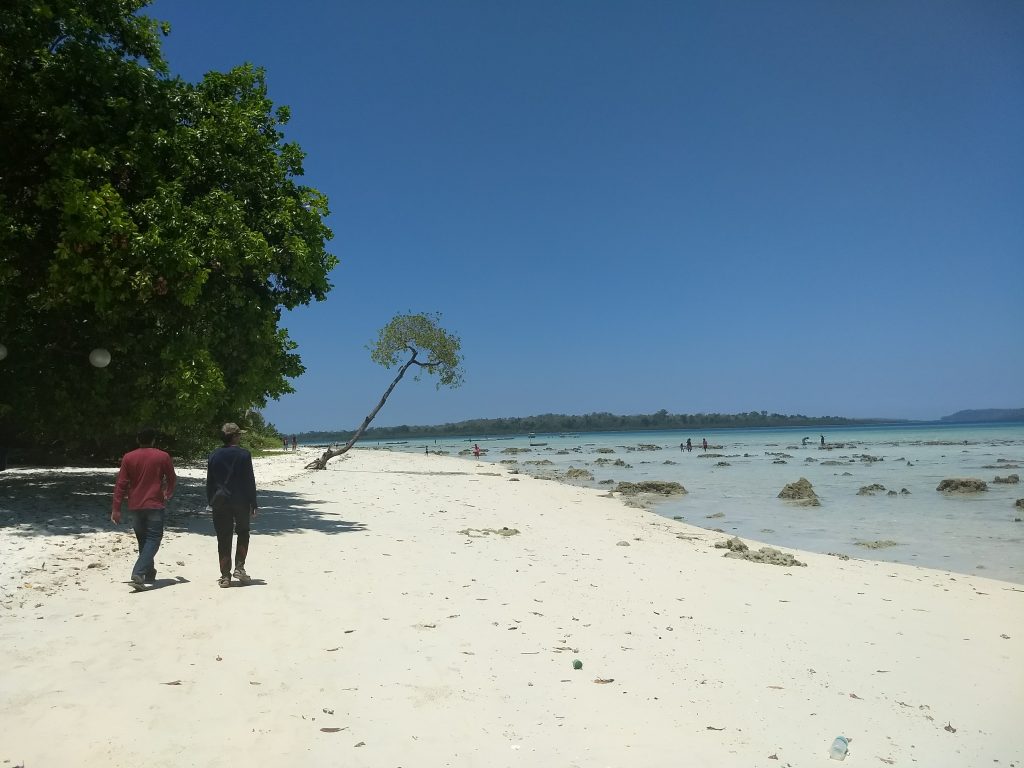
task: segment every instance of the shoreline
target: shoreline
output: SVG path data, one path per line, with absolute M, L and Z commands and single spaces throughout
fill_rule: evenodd
M 162 588 L 134 596 L 119 582 L 130 569 L 134 541 L 127 528 L 83 530 L 96 514 L 108 515 L 113 476 L 82 474 L 13 499 L 8 478 L 0 476 L 3 510 L 20 503 L 41 527 L 29 533 L 0 528 L 0 660 L 6 671 L 0 690 L 0 718 L 6 724 L 0 764 L 179 765 L 184 751 L 193 765 L 221 765 L 225 751 L 253 765 L 645 765 L 679 761 L 712 766 L 821 764 L 835 735 L 851 736 L 850 757 L 866 764 L 981 765 L 1013 755 L 1024 704 L 1024 590 L 1009 582 L 870 560 L 839 558 L 793 550 L 806 567 L 783 567 L 725 558 L 713 544 L 728 537 L 621 504 L 598 491 L 506 473 L 499 465 L 469 459 L 356 449 L 319 472 L 296 470 L 314 454 L 308 450 L 256 460 L 261 501 L 248 566 L 258 585 L 228 590 L 215 588 L 216 547 L 208 519 L 188 504 L 196 470 L 182 470 L 181 512 L 157 556 Z M 38 569 L 12 584 L 15 551 L 26 564 L 57 557 L 65 578 L 46 582 Z M 511 537 L 480 533 L 505 527 L 519 531 Z
M 634 433 L 632 439 L 577 437 L 532 443 L 522 440 L 483 446 L 484 459 L 528 473 L 595 488 L 617 487 L 619 482 L 655 481 L 680 482 L 690 493 L 660 502 L 657 513 L 707 528 L 755 538 L 768 538 L 774 545 L 863 558 L 867 553 L 861 542 L 896 542 L 891 548 L 870 553 L 876 559 L 988 576 L 1024 584 L 1020 492 L 1012 477 L 1002 484 L 998 476 L 1024 466 L 1024 430 L 1014 424 L 991 431 L 958 426 L 942 427 L 942 440 L 922 440 L 920 431 L 880 429 L 869 439 L 852 442 L 838 433 L 823 452 L 817 444 L 804 446 L 780 438 L 766 443 L 764 430 L 738 430 L 717 453 L 676 453 L 676 445 Z M 809 478 L 822 503 L 819 512 L 807 516 L 777 498 L 781 488 L 803 477 Z M 976 494 L 938 494 L 940 480 L 969 476 L 989 481 L 988 491 Z M 468 455 L 467 445 L 439 443 L 428 447 L 441 453 Z M 385 450 L 424 450 L 419 446 L 378 446 Z M 565 478 L 569 472 L 582 479 Z

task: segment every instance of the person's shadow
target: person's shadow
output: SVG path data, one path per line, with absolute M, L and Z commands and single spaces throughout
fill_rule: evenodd
M 188 579 L 180 576 L 175 578 L 160 578 L 148 585 L 143 589 L 138 589 L 134 590 L 133 594 L 145 592 L 149 592 L 168 587 L 191 583 Z M 131 582 L 124 582 L 127 584 L 131 584 Z
M 251 578 L 248 583 L 233 580 L 231 584 L 231 588 L 241 587 L 260 586 L 264 586 L 268 583 L 263 579 Z

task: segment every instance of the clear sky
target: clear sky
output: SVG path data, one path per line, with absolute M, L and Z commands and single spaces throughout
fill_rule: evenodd
M 375 404 L 393 375 L 370 362 L 365 346 L 397 311 L 438 311 L 464 344 L 466 384 L 439 393 L 429 381 L 401 383 L 374 425 L 432 424 L 471 418 L 602 411 L 618 413 L 771 411 L 823 415 L 935 418 L 966 407 L 1024 407 L 1024 3 L 1015 0 L 606 2 L 602 0 L 295 2 L 260 0 L 158 0 L 149 13 L 173 25 L 164 47 L 173 70 L 189 80 L 248 61 L 267 68 L 271 99 L 293 109 L 287 134 L 307 151 L 305 182 L 329 195 L 337 267 L 328 301 L 285 315 L 308 371 L 294 383 L 298 392 L 268 406 L 266 416 L 283 430 L 352 429 Z

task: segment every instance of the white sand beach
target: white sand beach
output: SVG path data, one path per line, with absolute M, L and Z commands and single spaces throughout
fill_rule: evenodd
M 256 460 L 261 502 L 247 565 L 255 584 L 217 589 L 216 541 L 203 507 L 201 469 L 184 470 L 158 560 L 158 588 L 134 595 L 126 583 L 136 550 L 131 529 L 106 523 L 115 470 L 7 470 L 0 482 L 0 768 L 159 766 L 828 766 L 831 740 L 840 733 L 852 739 L 846 764 L 857 766 L 1024 766 L 1024 588 L 1007 582 L 888 563 L 793 552 L 807 567 L 780 567 L 727 558 L 713 544 L 727 537 L 629 507 L 602 492 L 521 476 L 471 460 L 356 449 L 318 473 L 302 471 L 310 451 Z M 511 537 L 480 531 L 517 528 Z

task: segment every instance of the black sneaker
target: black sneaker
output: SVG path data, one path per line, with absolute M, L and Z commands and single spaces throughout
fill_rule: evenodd
M 131 578 L 131 583 L 133 587 L 136 591 L 140 591 L 146 588 L 144 581 L 144 576 L 135 574 Z
M 148 573 L 147 573 L 144 579 L 145 582 L 152 584 L 156 582 L 157 572 L 154 570 Z

